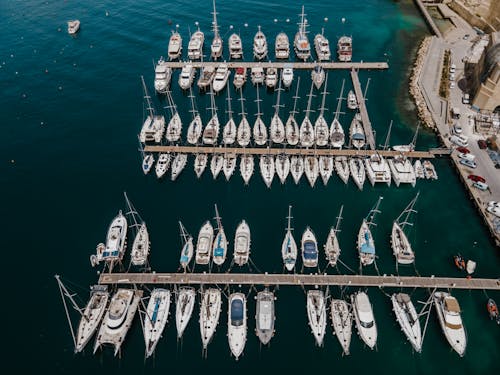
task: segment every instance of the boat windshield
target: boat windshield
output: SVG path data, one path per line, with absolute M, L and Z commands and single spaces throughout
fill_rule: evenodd
M 365 328 L 369 328 L 373 327 L 374 323 L 374 321 L 368 322 L 366 322 L 360 321 L 361 326 Z
M 306 241 L 304 244 L 304 258 L 307 259 L 316 259 L 317 257 L 317 251 L 316 244 L 312 241 Z
M 243 323 L 243 304 L 242 300 L 238 299 L 236 299 L 232 301 L 231 306 L 231 324 L 234 326 L 241 326 Z

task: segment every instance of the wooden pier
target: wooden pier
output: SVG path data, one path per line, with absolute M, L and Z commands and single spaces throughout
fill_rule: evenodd
M 326 70 L 345 70 L 358 69 L 375 70 L 384 70 L 389 68 L 388 62 L 287 62 L 289 61 L 264 62 L 232 61 L 226 62 L 226 63 L 230 69 L 241 67 L 249 69 L 256 66 L 259 66 L 265 69 L 272 67 L 279 69 L 283 69 L 285 67 L 292 67 L 293 69 L 304 70 L 312 70 L 315 66 L 320 65 Z M 166 62 L 166 66 L 175 69 L 180 69 L 189 63 L 195 68 L 202 68 L 206 66 L 212 66 L 215 68 L 223 62 L 193 61 L 171 61 Z
M 99 284 L 162 284 L 166 285 L 179 284 L 191 285 L 210 284 L 233 285 L 285 285 L 308 286 L 336 285 L 341 286 L 372 287 L 423 288 L 471 289 L 494 290 L 500 290 L 500 279 L 460 278 L 441 277 L 393 276 L 336 275 L 320 274 L 254 274 L 210 273 L 104 273 L 99 276 Z
M 369 145 L 372 150 L 376 149 L 375 141 L 371 124 L 369 118 L 364 96 L 361 87 L 361 86 L 357 72 L 354 68 L 351 71 L 351 76 L 356 97 L 358 104 L 366 139 L 367 144 Z

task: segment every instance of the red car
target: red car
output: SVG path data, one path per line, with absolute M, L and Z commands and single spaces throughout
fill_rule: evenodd
M 487 147 L 488 146 L 486 141 L 484 140 L 478 140 L 477 142 L 480 149 L 486 149 Z
M 470 150 L 465 147 L 461 146 L 456 148 L 457 152 L 463 153 L 465 154 L 470 153 Z
M 484 178 L 478 175 L 469 175 L 468 178 L 469 179 L 475 182 L 480 182 L 484 183 L 487 181 Z

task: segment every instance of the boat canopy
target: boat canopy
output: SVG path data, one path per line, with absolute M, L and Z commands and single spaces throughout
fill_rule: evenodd
M 318 254 L 317 248 L 315 243 L 312 241 L 306 241 L 304 244 L 304 258 L 307 259 L 316 259 Z
M 459 313 L 460 311 L 460 307 L 457 300 L 454 298 L 446 298 L 445 300 L 446 310 L 450 311 L 448 312 L 452 312 Z
M 362 253 L 371 254 L 375 254 L 375 250 L 374 246 L 371 246 L 370 243 L 369 238 L 369 234 L 366 232 L 364 235 L 365 242 L 362 243 L 360 251 Z
M 355 133 L 352 135 L 352 139 L 355 140 L 365 140 L 365 138 L 364 134 L 360 133 Z
M 231 304 L 231 321 L 232 325 L 237 326 L 239 326 L 243 324 L 243 304 L 242 300 L 238 299 L 234 299 Z

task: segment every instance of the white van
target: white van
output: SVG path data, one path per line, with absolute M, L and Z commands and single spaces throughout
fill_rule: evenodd
M 450 69 L 449 68 L 450 73 L 455 73 L 456 69 L 456 65 L 455 64 L 451 64 Z
M 475 161 L 476 156 L 470 153 L 458 153 L 458 157 L 462 159 L 470 160 L 471 161 Z
M 450 137 L 450 141 L 456 145 L 464 147 L 467 147 L 468 145 L 468 138 L 463 135 L 453 135 Z

